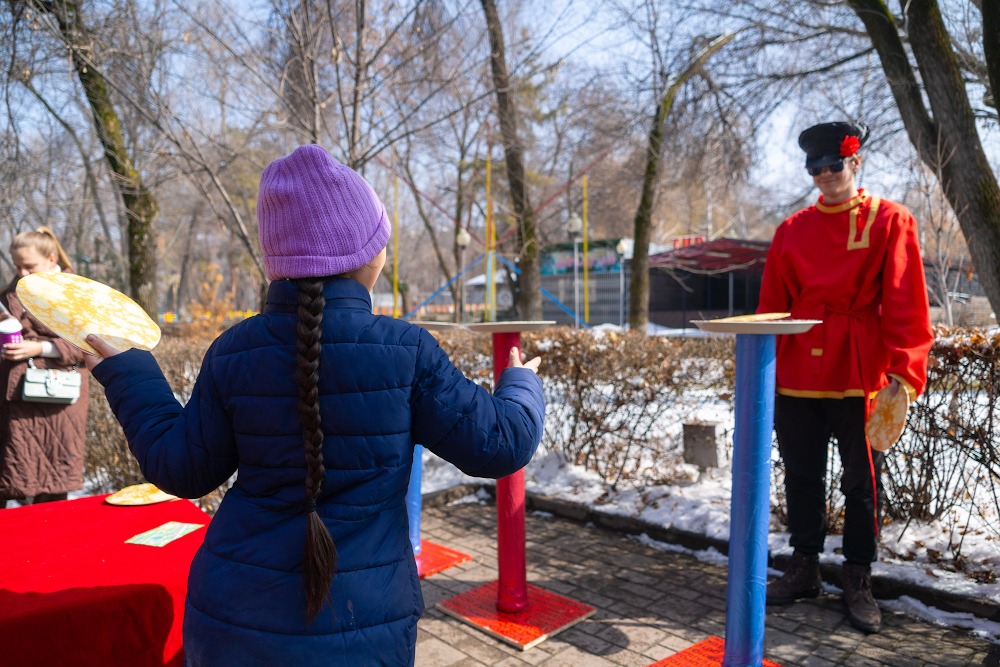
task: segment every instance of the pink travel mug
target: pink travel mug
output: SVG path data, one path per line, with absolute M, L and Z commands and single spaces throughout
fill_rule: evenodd
M 0 322 L 0 345 L 5 344 L 11 344 L 23 342 L 21 325 L 18 319 L 11 317 Z

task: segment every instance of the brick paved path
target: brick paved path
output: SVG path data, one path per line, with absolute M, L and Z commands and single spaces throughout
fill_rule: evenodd
M 473 561 L 427 578 L 422 583 L 427 610 L 418 626 L 417 667 L 449 667 L 537 665 L 576 667 L 615 665 L 645 666 L 714 635 L 725 635 L 726 568 L 703 563 L 689 555 L 656 550 L 615 532 L 549 516 L 530 513 L 527 518 L 528 582 L 596 607 L 596 615 L 523 653 L 442 613 L 434 607 L 438 601 L 497 578 L 495 513 L 493 504 L 459 503 L 423 509 L 422 526 L 423 538 L 473 555 Z M 826 593 L 821 598 L 767 611 L 765 657 L 785 667 L 827 667 L 837 665 L 857 667 L 894 667 L 999 665 L 1000 648 L 961 631 L 939 627 L 898 614 L 886 613 L 883 632 L 869 638 L 853 629 L 845 620 L 840 599 Z

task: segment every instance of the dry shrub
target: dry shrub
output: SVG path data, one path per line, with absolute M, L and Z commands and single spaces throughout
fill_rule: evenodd
M 465 329 L 457 329 L 432 332 L 442 348 L 448 355 L 453 364 L 469 378 L 483 386 L 492 387 L 493 377 L 493 358 L 491 336 L 479 333 L 474 333 Z M 522 341 L 522 347 L 530 354 L 530 344 L 526 341 Z
M 600 332 L 560 327 L 521 335 L 522 349 L 527 359 L 540 354 L 547 409 L 543 445 L 559 453 L 565 460 L 598 473 L 614 487 L 624 482 L 654 483 L 668 480 L 681 462 L 680 442 L 665 433 L 662 412 L 669 411 L 677 416 L 676 427 L 706 402 L 731 396 L 734 378 L 732 338 L 660 338 L 630 333 Z M 442 347 L 460 370 L 481 383 L 492 385 L 493 359 L 491 336 L 464 331 L 436 333 Z
M 540 372 L 546 392 L 547 412 L 543 444 L 561 454 L 569 462 L 597 472 L 614 487 L 624 482 L 653 483 L 667 480 L 681 460 L 679 442 L 664 431 L 663 412 L 677 415 L 676 428 L 703 404 L 732 394 L 732 367 L 724 361 L 733 357 L 732 338 L 680 339 L 653 337 L 630 333 L 594 333 L 583 329 L 554 328 L 522 335 L 522 347 L 526 357 L 542 356 Z M 466 374 L 480 381 L 492 377 L 492 356 L 490 336 L 465 332 L 451 332 L 437 336 L 454 363 Z
M 979 517 L 994 534 L 1000 535 L 996 517 L 1000 516 L 1000 413 L 1000 333 L 977 329 L 937 327 L 930 355 L 926 390 L 911 406 L 903 438 L 885 454 L 884 523 L 945 520 L 953 531 L 949 557 L 960 563 L 963 538 L 973 517 Z M 841 468 L 836 446 L 831 444 L 828 460 L 827 523 L 831 534 L 842 533 L 845 500 L 839 490 Z M 782 478 L 782 465 L 779 459 L 775 464 L 773 517 L 782 524 L 787 517 Z
M 92 493 L 105 493 L 112 492 L 127 486 L 145 481 L 134 458 L 128 448 L 122 429 L 112 413 L 105 396 L 103 388 L 96 380 L 91 379 L 90 387 L 84 474 Z
M 941 327 L 936 330 L 935 342 L 931 352 L 926 391 L 911 405 L 905 437 L 888 453 L 886 482 L 890 517 L 898 519 L 939 519 L 955 507 L 986 516 L 997 516 L 1000 512 L 1000 502 L 996 490 L 1000 475 L 1000 333 L 981 330 Z

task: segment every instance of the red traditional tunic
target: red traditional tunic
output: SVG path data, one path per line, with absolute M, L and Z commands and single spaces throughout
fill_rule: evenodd
M 758 312 L 790 312 L 793 318 L 824 321 L 804 334 L 777 336 L 777 392 L 784 395 L 809 398 L 868 397 L 895 377 L 908 390 L 911 400 L 922 392 L 926 382 L 927 360 L 933 337 L 930 326 L 928 299 L 915 219 L 903 205 L 871 196 L 860 189 L 857 197 L 832 207 L 822 201 L 787 218 L 778 228 L 767 256 Z

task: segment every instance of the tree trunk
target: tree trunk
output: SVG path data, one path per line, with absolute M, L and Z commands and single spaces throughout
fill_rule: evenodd
M 526 190 L 522 148 L 517 135 L 518 117 L 511 91 L 505 59 L 505 49 L 502 28 L 494 0 L 480 0 L 484 9 L 491 48 L 491 66 L 497 101 L 497 110 L 504 147 L 508 182 L 517 231 L 517 248 L 520 258 L 516 306 L 520 317 L 527 320 L 540 320 L 542 315 L 540 271 L 532 208 Z
M 31 3 L 40 11 L 50 13 L 57 21 L 60 33 L 70 52 L 73 65 L 87 98 L 104 152 L 114 176 L 113 182 L 122 200 L 127 219 L 127 231 L 129 258 L 129 287 L 133 298 L 153 318 L 157 318 L 156 245 L 154 225 L 159 206 L 152 194 L 147 190 L 126 149 L 120 119 L 111 101 L 106 80 L 94 65 L 88 54 L 94 42 L 84 24 L 76 4 L 71 0 L 50 0 Z
M 662 142 L 663 120 L 666 116 L 665 105 L 669 103 L 665 96 L 658 100 L 653 117 L 653 123 L 648 137 L 647 156 L 639 205 L 634 220 L 634 241 L 629 292 L 629 309 L 628 314 L 629 328 L 634 331 L 645 331 L 648 321 L 649 282 L 648 269 L 648 255 L 652 226 L 652 210 L 655 193 Z
M 366 84 L 367 74 L 367 56 L 365 51 L 366 17 L 366 0 L 355 0 L 355 40 L 356 48 L 351 109 L 351 121 L 348 138 L 349 144 L 349 166 L 356 170 L 360 169 L 361 117 L 362 93 L 362 86 Z
M 989 78 L 992 106 L 997 109 L 1000 92 L 1000 3 L 994 2 L 984 2 L 979 4 L 982 14 L 983 45 L 985 60 Z
M 935 0 L 900 0 L 906 14 L 909 43 L 915 57 L 930 109 L 926 109 L 893 18 L 882 0 L 848 0 L 864 24 L 878 54 L 911 142 L 924 162 L 940 175 L 942 188 L 959 222 L 978 276 L 994 312 L 1000 312 L 1000 188 L 983 150 L 957 59 L 951 47 L 950 38 Z M 995 10 L 984 8 L 984 25 L 995 17 Z M 984 38 L 984 43 L 996 38 L 995 34 Z
M 318 59 L 316 55 L 321 49 L 318 28 L 320 24 L 319 13 L 314 1 L 310 0 L 296 5 L 285 6 L 281 3 L 272 2 L 272 10 L 280 16 L 284 23 L 285 39 L 288 45 L 288 51 L 284 56 L 283 70 L 285 81 L 282 91 L 283 99 L 289 110 L 289 124 L 310 143 L 319 143 L 322 121 L 318 85 Z
M 649 290 L 648 257 L 652 228 L 652 212 L 656 191 L 664 125 L 679 90 L 704 64 L 711 56 L 732 40 L 735 35 L 731 33 L 714 39 L 698 53 L 694 59 L 676 79 L 667 85 L 662 96 L 658 99 L 648 140 L 647 154 L 640 201 L 634 220 L 634 245 L 631 269 L 628 322 L 630 330 L 645 332 L 649 317 Z
M 464 199 L 464 183 L 463 183 L 466 146 L 464 142 L 459 144 L 459 155 L 456 178 L 456 192 L 454 222 L 454 227 L 452 237 L 452 250 L 457 279 L 451 283 L 450 289 L 452 296 L 452 300 L 455 305 L 454 311 L 454 323 L 461 324 L 464 309 L 462 285 L 466 279 L 460 275 L 464 270 L 464 247 L 458 243 L 459 235 L 462 229 L 462 216 L 465 204 Z

